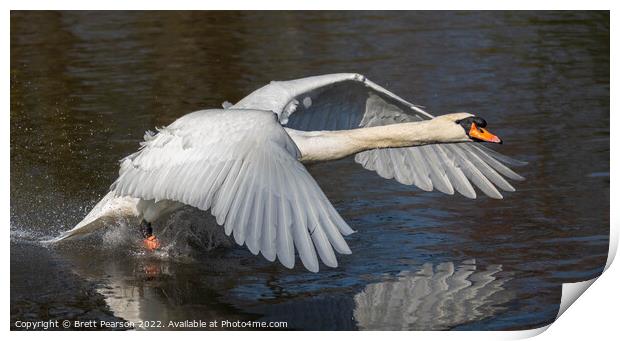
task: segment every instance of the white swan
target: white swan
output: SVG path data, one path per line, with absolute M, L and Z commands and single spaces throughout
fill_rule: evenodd
M 503 177 L 518 180 L 523 179 L 503 164 L 520 164 L 479 144 L 466 142 L 483 141 L 501 143 L 501 140 L 484 129 L 486 121 L 466 112 L 435 117 L 358 74 L 331 74 L 269 84 L 255 91 L 234 105 L 224 104 L 225 109 L 202 110 L 184 116 L 156 133 L 147 133 L 139 151 L 122 159 L 118 178 L 109 192 L 76 227 L 57 238 L 55 242 L 91 232 L 103 226 L 106 221 L 122 216 L 135 216 L 149 229 L 151 223 L 184 205 L 190 205 L 212 213 L 228 235 L 232 234 L 239 245 L 245 244 L 254 255 L 260 253 L 269 261 L 279 260 L 287 269 L 294 267 L 296 248 L 305 267 L 314 272 L 319 270 L 318 256 L 326 266 L 337 267 L 334 249 L 343 255 L 352 253 L 343 237 L 354 232 L 336 211 L 302 163 L 335 160 L 354 154 L 356 162 L 382 176 L 429 191 L 435 189 L 448 194 L 456 191 L 469 198 L 477 197 L 471 182 L 492 198 L 503 198 L 495 186 L 506 191 L 515 190 Z

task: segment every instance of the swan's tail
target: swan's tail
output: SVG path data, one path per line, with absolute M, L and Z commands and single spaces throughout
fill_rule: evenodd
M 44 243 L 54 243 L 80 236 L 84 236 L 104 227 L 109 223 L 121 218 L 134 217 L 138 217 L 137 204 L 139 199 L 128 197 L 116 197 L 114 192 L 110 192 L 101 199 L 83 220 L 72 229 L 63 233 L 59 236 L 50 240 L 44 241 Z

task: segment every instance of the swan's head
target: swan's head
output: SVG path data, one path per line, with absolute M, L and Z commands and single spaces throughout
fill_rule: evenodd
M 487 124 L 486 120 L 481 117 L 473 115 L 469 113 L 457 113 L 453 114 L 449 114 L 436 117 L 452 122 L 457 125 L 462 131 L 459 128 L 459 133 L 467 141 L 496 143 L 502 144 L 502 140 L 497 136 L 491 133 L 485 128 Z

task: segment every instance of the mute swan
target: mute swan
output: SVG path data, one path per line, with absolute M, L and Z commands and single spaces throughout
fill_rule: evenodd
M 312 272 L 320 270 L 317 255 L 328 267 L 338 267 L 334 249 L 341 254 L 352 253 L 343 237 L 354 232 L 336 211 L 302 163 L 329 161 L 355 154 L 355 161 L 385 178 L 393 178 L 403 184 L 416 186 L 426 191 L 437 190 L 451 195 L 456 191 L 469 198 L 477 197 L 471 182 L 488 196 L 499 199 L 503 198 L 495 186 L 505 191 L 515 190 L 503 177 L 515 180 L 524 179 L 503 164 L 519 165 L 520 163 L 473 142 L 480 141 L 501 143 L 500 139 L 486 130 L 485 120 L 468 113 L 456 113 L 435 117 L 358 74 L 346 73 L 325 75 L 272 83 L 258 89 L 235 104 L 225 103 L 223 109 L 202 110 L 185 115 L 156 133 L 147 132 L 139 150 L 121 160 L 119 175 L 109 192 L 77 226 L 52 241 L 56 242 L 91 232 L 122 215 L 140 218 L 144 236 L 152 236 L 150 224 L 184 205 L 210 210 L 227 235 L 233 234 L 238 245 L 245 244 L 255 256 L 260 252 L 269 262 L 278 259 L 286 268 L 293 268 L 295 262 L 294 249 L 298 251 L 303 265 Z

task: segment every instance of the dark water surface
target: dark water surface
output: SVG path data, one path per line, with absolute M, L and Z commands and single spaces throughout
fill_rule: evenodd
M 609 12 L 402 12 L 98 12 L 11 12 L 11 321 L 42 318 L 109 319 L 179 321 L 187 319 L 261 321 L 287 321 L 289 329 L 524 329 L 551 323 L 558 311 L 562 283 L 586 280 L 600 274 L 606 261 L 609 233 Z M 136 150 L 145 130 L 168 124 L 181 115 L 198 109 L 219 107 L 224 100 L 235 101 L 273 79 L 282 80 L 335 72 L 358 72 L 435 114 L 469 110 L 486 118 L 491 129 L 506 141 L 495 150 L 530 163 L 516 170 L 528 179 L 501 200 L 429 193 L 380 178 L 349 159 L 308 168 L 342 216 L 358 232 L 346 238 L 354 254 L 339 257 L 340 267 L 311 274 L 298 265 L 293 271 L 250 254 L 245 248 L 209 246 L 213 221 L 190 210 L 179 212 L 169 224 L 190 241 L 159 255 L 145 255 L 136 248 L 131 226 L 118 226 L 94 237 L 54 249 L 40 247 L 36 241 L 54 236 L 78 223 L 115 180 L 119 159 Z

